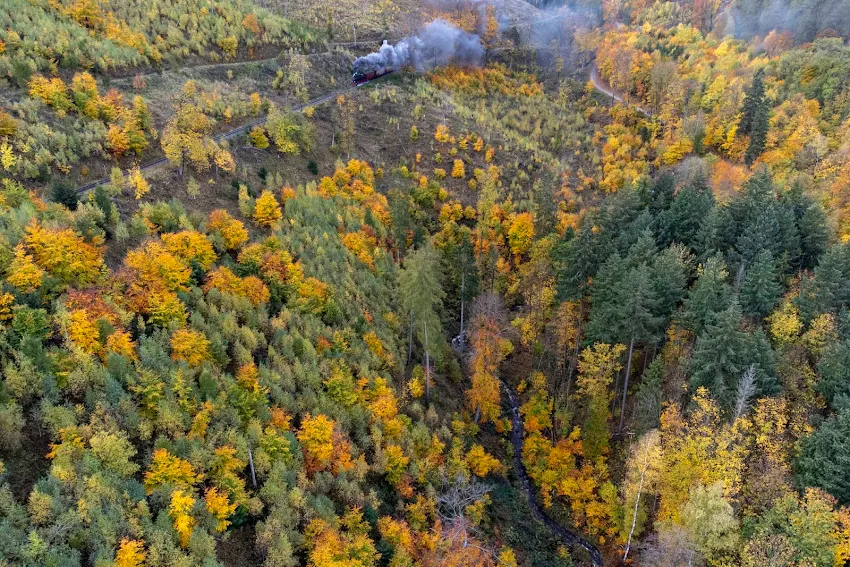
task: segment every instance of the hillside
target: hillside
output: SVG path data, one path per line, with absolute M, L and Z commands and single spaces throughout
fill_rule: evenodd
M 76 567 L 289 566 L 327 567 L 698 566 L 839 567 L 850 562 L 850 500 L 848 452 L 850 369 L 850 49 L 845 18 L 824 16 L 842 1 L 807 0 L 808 16 L 788 19 L 800 6 L 673 2 L 376 1 L 228 0 L 10 0 L 0 10 L 0 565 Z

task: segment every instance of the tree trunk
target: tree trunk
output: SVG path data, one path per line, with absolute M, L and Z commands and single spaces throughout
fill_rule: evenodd
M 630 341 L 626 371 L 624 382 L 624 386 L 622 398 L 620 419 L 619 426 L 620 431 L 622 431 L 624 424 L 625 408 L 632 362 L 634 346 L 634 338 L 633 335 Z
M 624 564 L 630 550 L 630 545 L 636 525 L 636 520 L 645 474 L 648 464 L 648 450 L 646 450 L 644 456 L 644 465 L 642 469 L 633 513 L 633 518 L 623 558 Z
M 568 380 L 568 385 L 572 375 L 575 371 L 580 351 L 581 340 L 583 324 L 584 295 L 580 300 L 579 309 L 578 327 L 577 330 L 576 343 L 573 356 L 571 360 L 567 378 Z
M 413 312 L 411 309 L 410 314 L 409 328 L 408 343 L 408 355 L 407 364 L 409 367 L 412 357 L 412 343 L 413 335 L 412 337 L 413 329 Z
M 463 343 L 464 323 L 464 303 L 465 281 L 465 266 L 462 275 L 461 290 L 460 295 L 461 299 L 460 322 L 460 331 L 459 335 L 461 338 L 461 343 Z
M 250 446 L 248 446 L 248 451 L 249 461 L 251 472 L 252 482 L 255 489 L 257 488 L 257 484 L 255 470 L 253 461 L 252 452 Z
M 427 320 L 424 324 L 425 352 L 426 362 L 426 370 L 425 391 L 426 403 L 430 403 L 430 361 L 429 348 L 427 328 Z

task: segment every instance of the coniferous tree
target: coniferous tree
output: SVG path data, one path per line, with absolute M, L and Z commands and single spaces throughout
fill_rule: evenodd
M 754 75 L 753 80 L 748 89 L 746 90 L 742 108 L 742 112 L 738 127 L 738 133 L 745 135 L 750 135 L 755 125 L 756 117 L 764 101 L 765 94 L 763 78 L 763 72 L 759 69 Z
M 824 313 L 836 313 L 850 301 L 850 262 L 846 244 L 832 246 L 822 255 L 812 278 L 806 277 L 800 283 L 800 293 L 796 301 L 797 306 L 804 321 L 808 322 L 819 314 Z
M 710 258 L 701 266 L 699 276 L 684 301 L 679 321 L 683 327 L 699 335 L 708 324 L 712 323 L 717 314 L 729 308 L 732 298 L 732 290 L 727 282 L 728 274 L 723 258 L 715 255 Z
M 762 71 L 758 70 L 755 75 L 749 89 L 747 89 L 742 110 L 742 116 L 738 126 L 738 132 L 743 135 L 750 135 L 750 140 L 745 155 L 745 164 L 750 165 L 764 152 L 769 124 L 769 106 L 765 94 Z
M 770 342 L 763 328 L 757 327 L 753 332 L 745 334 L 745 343 L 741 363 L 745 370 L 751 366 L 755 368 L 755 393 L 756 397 L 774 396 L 780 392 L 781 386 L 776 374 L 776 357 Z
M 622 337 L 628 345 L 624 384 L 621 406 L 620 423 L 620 429 L 624 426 L 625 406 L 632 367 L 634 349 L 636 342 L 645 343 L 653 340 L 658 330 L 659 319 L 656 314 L 658 310 L 658 298 L 653 284 L 649 266 L 642 264 L 629 271 L 619 290 L 622 295 L 622 309 L 620 316 L 623 322 Z
M 823 489 L 837 498 L 842 505 L 850 505 L 850 477 L 847 473 L 850 468 L 850 408 L 846 408 L 824 421 L 816 431 L 802 441 L 800 456 L 796 464 L 796 478 L 801 487 L 815 486 Z
M 742 360 L 746 347 L 746 336 L 741 330 L 741 314 L 739 305 L 734 300 L 729 307 L 718 314 L 715 321 L 707 324 L 703 332 L 698 336 L 691 361 L 691 391 L 695 391 L 700 387 L 706 387 L 713 398 L 726 407 L 730 408 L 738 380 L 745 369 Z
M 770 251 L 762 248 L 751 264 L 747 267 L 740 292 L 740 300 L 744 314 L 761 319 L 771 312 L 779 298 L 781 292 L 781 288 L 776 271 L 775 261 Z
M 614 252 L 602 265 L 594 277 L 591 289 L 591 304 L 590 315 L 586 329 L 586 336 L 590 342 L 613 343 L 619 342 L 622 338 L 623 310 L 622 300 L 624 296 L 622 289 L 626 282 L 626 265 L 619 253 Z
M 802 213 L 798 215 L 797 220 L 801 251 L 799 261 L 799 266 L 804 269 L 810 269 L 815 266 L 818 258 L 823 254 L 827 247 L 829 239 L 826 214 L 822 205 L 806 197 L 805 199 Z
M 420 248 L 408 255 L 398 276 L 399 280 L 400 301 L 404 312 L 409 315 L 408 350 L 408 360 L 412 352 L 414 328 L 419 341 L 424 347 L 426 362 L 426 397 L 430 395 L 430 341 L 441 335 L 441 327 L 439 313 L 444 295 L 441 282 L 440 255 L 429 240 Z
M 714 204 L 714 198 L 706 181 L 703 177 L 698 177 L 681 189 L 677 194 L 670 207 L 659 215 L 658 223 L 660 227 L 661 242 L 668 244 L 678 242 L 692 247 L 696 246 L 699 232 Z
M 656 313 L 663 321 L 662 327 L 666 327 L 668 321 L 682 300 L 687 290 L 688 275 L 689 267 L 692 261 L 692 256 L 683 245 L 675 245 L 663 250 L 653 259 L 651 272 L 653 281 L 653 286 L 658 299 Z
M 636 434 L 640 435 L 659 426 L 663 400 L 662 383 L 664 372 L 664 366 L 662 357 L 656 357 L 643 374 L 642 380 L 636 393 L 635 412 L 633 421 L 636 427 Z
M 693 247 L 699 262 L 705 262 L 712 256 L 719 253 L 725 253 L 731 246 L 735 235 L 733 219 L 728 207 L 718 205 L 709 210 L 700 224 Z
M 825 349 L 817 367 L 821 378 L 818 382 L 817 389 L 831 407 L 835 408 L 850 400 L 850 341 L 846 340 L 829 346 Z

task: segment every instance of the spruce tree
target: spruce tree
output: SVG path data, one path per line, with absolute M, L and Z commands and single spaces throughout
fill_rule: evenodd
M 778 278 L 774 259 L 769 250 L 762 249 L 757 255 L 753 261 L 746 269 L 740 292 L 740 300 L 744 314 L 757 318 L 763 318 L 771 312 L 780 296 L 781 288 Z
M 693 247 L 699 262 L 706 262 L 712 255 L 725 253 L 732 245 L 735 234 L 733 219 L 728 207 L 717 205 L 710 209 L 700 223 Z
M 827 346 L 817 366 L 820 378 L 817 384 L 818 391 L 827 401 L 830 406 L 834 408 L 839 404 L 840 400 L 850 398 L 850 341 L 844 341 Z
M 744 346 L 740 365 L 745 369 L 754 364 L 756 372 L 756 397 L 774 396 L 781 391 L 781 385 L 776 374 L 776 357 L 770 342 L 763 328 L 757 327 L 754 331 L 745 335 Z
M 679 191 L 669 208 L 660 214 L 658 223 L 662 227 L 661 242 L 665 244 L 678 242 L 694 248 L 697 243 L 697 237 L 700 230 L 711 210 L 715 205 L 714 198 L 704 178 L 698 177 Z
M 716 321 L 707 325 L 702 333 L 698 336 L 691 361 L 692 372 L 690 381 L 692 393 L 700 387 L 706 387 L 713 398 L 726 408 L 731 407 L 733 397 L 740 377 L 745 368 L 742 359 L 747 346 L 745 334 L 740 330 L 741 322 L 740 306 L 734 301 L 729 307 L 717 315 Z
M 664 374 L 663 356 L 654 359 L 645 372 L 636 394 L 634 422 L 636 430 L 635 432 L 638 436 L 648 431 L 659 427 L 663 401 L 662 382 Z
M 658 299 L 656 313 L 663 321 L 662 327 L 666 327 L 668 320 L 675 311 L 685 295 L 687 288 L 689 265 L 693 257 L 683 245 L 673 245 L 659 253 L 652 261 L 652 276 L 653 286 Z
M 426 399 L 430 393 L 430 345 L 429 336 L 433 338 L 442 335 L 439 313 L 444 295 L 441 282 L 440 253 L 428 240 L 426 244 L 408 255 L 398 276 L 401 308 L 409 318 L 408 347 L 408 361 L 412 353 L 413 336 L 415 327 L 417 337 L 424 350 L 426 361 Z
M 850 468 L 850 408 L 846 408 L 822 423 L 818 429 L 801 442 L 801 453 L 795 467 L 796 479 L 801 488 L 813 486 L 821 488 L 838 499 L 839 503 L 846 506 L 850 504 L 850 477 L 847 473 Z
M 591 289 L 591 307 L 589 320 L 586 329 L 586 336 L 591 343 L 615 343 L 620 341 L 623 335 L 622 328 L 624 321 L 622 310 L 623 288 L 626 284 L 625 280 L 626 270 L 625 262 L 618 253 L 614 253 L 605 262 L 594 277 Z
M 799 268 L 810 269 L 816 265 L 818 259 L 826 250 L 828 242 L 828 230 L 826 213 L 819 203 L 807 198 L 806 206 L 797 219 L 797 223 L 800 240 L 801 253 L 799 259 Z
M 814 270 L 814 277 L 801 280 L 800 293 L 796 302 L 804 321 L 808 322 L 819 314 L 826 313 L 837 313 L 850 302 L 850 259 L 848 255 L 847 244 L 833 245 L 822 256 L 818 265 Z
M 741 117 L 738 127 L 738 133 L 750 136 L 749 144 L 745 153 L 745 164 L 750 165 L 764 152 L 769 124 L 769 108 L 764 89 L 763 75 L 760 69 L 755 75 L 752 84 L 745 94 Z
M 626 396 L 627 397 L 635 345 L 648 343 L 654 339 L 659 327 L 660 318 L 656 316 L 658 309 L 658 298 L 653 285 L 650 269 L 645 263 L 630 270 L 618 290 L 621 295 L 622 310 L 620 316 L 623 323 L 620 337 L 628 344 L 627 358 L 620 416 L 620 429 L 624 423 Z
M 765 98 L 765 93 L 763 79 L 763 70 L 758 70 L 754 75 L 753 80 L 749 88 L 746 90 L 742 108 L 742 113 L 739 121 L 737 133 L 744 135 L 751 135 L 755 123 L 757 114 L 758 114 Z
M 749 143 L 745 152 L 744 160 L 747 166 L 751 166 L 762 153 L 764 153 L 769 125 L 768 118 L 768 111 L 765 104 L 765 109 L 758 114 L 751 134 Z
M 714 255 L 702 265 L 699 276 L 686 297 L 680 317 L 680 324 L 685 328 L 699 335 L 708 324 L 712 323 L 717 314 L 729 308 L 732 298 L 732 290 L 727 282 L 728 274 L 722 257 Z

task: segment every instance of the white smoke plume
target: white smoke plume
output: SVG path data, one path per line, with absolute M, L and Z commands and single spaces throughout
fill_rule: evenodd
M 409 66 L 420 72 L 436 67 L 452 64 L 462 66 L 480 66 L 484 55 L 484 47 L 479 36 L 465 31 L 442 19 L 437 19 L 427 25 L 419 35 L 401 40 L 394 46 L 385 41 L 378 51 L 357 59 L 353 65 L 353 72 L 365 74 L 373 71 L 396 70 Z

